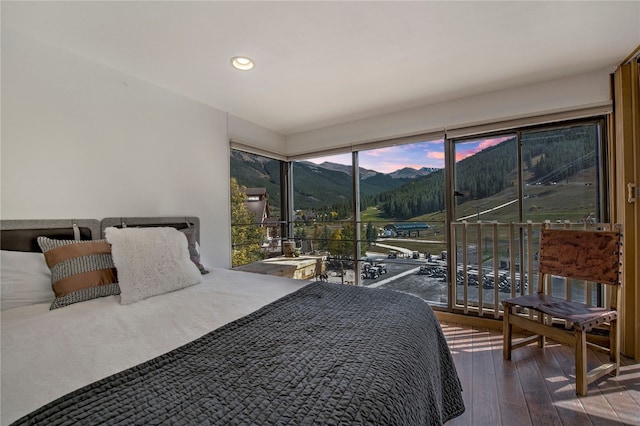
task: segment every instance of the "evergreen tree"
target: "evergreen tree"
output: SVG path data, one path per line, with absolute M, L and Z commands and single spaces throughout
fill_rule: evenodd
M 247 196 L 245 192 L 246 188 L 238 184 L 235 178 L 231 178 L 231 222 L 232 244 L 233 248 L 232 253 L 232 266 L 237 266 L 263 259 L 265 257 L 261 249 L 261 243 L 264 237 L 264 233 L 262 229 L 255 224 L 255 216 L 248 209 L 246 205 Z

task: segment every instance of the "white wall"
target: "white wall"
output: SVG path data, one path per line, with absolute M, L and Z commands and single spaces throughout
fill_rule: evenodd
M 475 125 L 598 106 L 611 106 L 610 79 L 611 69 L 603 69 L 598 71 L 484 94 L 359 120 L 320 129 L 288 135 L 286 139 L 287 155 L 292 156 L 314 151 L 321 147 L 326 149 L 343 147 L 358 143 L 395 138 L 423 133 L 438 132 L 466 126 Z
M 115 216 L 195 215 L 200 217 L 203 261 L 206 265 L 230 267 L 229 154 L 227 114 L 108 68 L 41 43 L 3 30 L 2 41 L 1 217 L 5 219 L 62 218 L 101 218 Z

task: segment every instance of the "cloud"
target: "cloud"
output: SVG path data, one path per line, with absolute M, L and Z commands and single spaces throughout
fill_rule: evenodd
M 444 140 L 428 141 L 410 144 L 393 146 L 360 151 L 359 156 L 359 165 L 363 168 L 377 171 L 383 173 L 390 173 L 408 167 L 415 169 L 419 169 L 423 167 L 429 167 L 440 168 L 444 167 Z M 342 154 L 311 159 L 308 160 L 318 164 L 327 161 L 342 164 L 351 165 L 351 154 Z
M 361 163 L 360 166 L 367 169 L 374 170 L 381 173 L 390 173 L 402 168 L 406 166 L 405 165 L 390 161 L 380 161 L 382 162 L 370 163 Z
M 320 164 L 324 162 L 328 162 L 347 165 L 352 165 L 351 154 L 349 153 L 344 154 L 339 154 L 321 157 L 312 158 L 305 160 L 312 162 L 316 164 Z
M 472 156 L 481 151 L 485 149 L 499 144 L 507 140 L 513 139 L 513 136 L 506 136 L 502 137 L 499 137 L 460 143 L 456 145 L 456 161 L 460 161 L 468 157 Z M 459 147 L 466 147 L 466 149 L 459 149 Z
M 360 156 L 380 157 L 386 155 L 390 153 L 393 153 L 396 147 L 386 147 L 384 148 L 380 148 L 372 150 L 365 151 L 361 151 Z

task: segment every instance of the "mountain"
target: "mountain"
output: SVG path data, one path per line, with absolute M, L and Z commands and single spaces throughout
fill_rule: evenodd
M 389 174 L 392 178 L 397 179 L 413 179 L 417 177 L 424 176 L 428 175 L 439 170 L 438 168 L 430 168 L 424 167 L 419 169 L 415 169 L 410 167 L 407 167 L 400 169 Z
M 438 170 L 438 168 L 431 168 L 425 167 L 418 169 L 406 167 L 387 174 L 360 167 L 359 170 L 359 174 L 362 181 L 375 177 L 388 176 L 394 179 L 403 179 L 407 180 L 422 176 L 425 176 Z M 324 162 L 320 164 L 316 164 L 311 162 L 304 161 L 302 162 L 313 167 L 319 167 L 330 170 L 342 172 L 346 174 L 351 174 L 352 166 L 329 162 Z
M 231 177 L 236 178 L 239 184 L 248 187 L 266 187 L 271 207 L 279 206 L 280 194 L 280 170 L 279 161 L 256 155 L 249 154 L 235 150 L 231 150 L 230 163 Z
M 325 162 L 318 164 L 306 161 L 300 162 L 306 164 L 312 167 L 319 167 L 330 170 L 342 172 L 346 174 L 351 174 L 352 168 L 350 165 L 347 165 L 329 162 Z M 359 174 L 361 179 L 367 179 L 380 173 L 378 171 L 366 169 L 361 167 L 359 169 Z
M 294 186 L 294 208 L 299 209 L 326 209 L 337 204 L 348 205 L 352 199 L 352 190 L 351 167 L 335 163 L 325 162 L 319 165 L 308 161 L 296 161 L 293 166 Z M 280 194 L 279 181 L 279 161 L 256 155 L 249 154 L 239 151 L 231 150 L 231 176 L 236 178 L 240 184 L 249 187 L 267 187 L 271 206 L 279 205 Z M 373 170 L 360 168 L 360 191 L 362 197 L 368 197 L 397 188 L 409 182 L 408 178 L 394 178 L 389 174 L 379 173 Z
M 340 204 L 348 207 L 352 199 L 352 190 L 351 167 L 347 166 L 340 167 L 334 163 L 329 163 L 329 167 L 325 167 L 328 163 L 318 164 L 307 162 L 295 162 L 293 166 L 294 186 L 294 208 L 299 209 L 325 209 Z M 360 191 L 361 197 L 368 197 L 400 187 L 409 181 L 408 179 L 394 179 L 387 174 L 380 173 L 370 170 L 362 169 L 368 177 L 360 179 Z

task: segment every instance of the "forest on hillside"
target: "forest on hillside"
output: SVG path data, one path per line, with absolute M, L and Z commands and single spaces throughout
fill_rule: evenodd
M 583 126 L 577 126 L 549 131 L 524 134 L 522 140 L 522 154 L 524 183 L 533 184 L 547 184 L 555 182 L 565 181 L 578 172 L 594 165 L 597 135 Z M 487 198 L 517 184 L 517 171 L 518 158 L 516 138 L 510 138 L 497 145 L 485 149 L 456 163 L 455 189 L 459 193 L 458 202 Z M 383 213 L 383 217 L 390 219 L 404 220 L 430 213 L 445 210 L 445 175 L 443 169 L 429 175 L 415 179 L 400 188 L 384 192 L 371 197 L 363 197 L 361 204 L 362 211 L 370 206 L 377 206 Z

